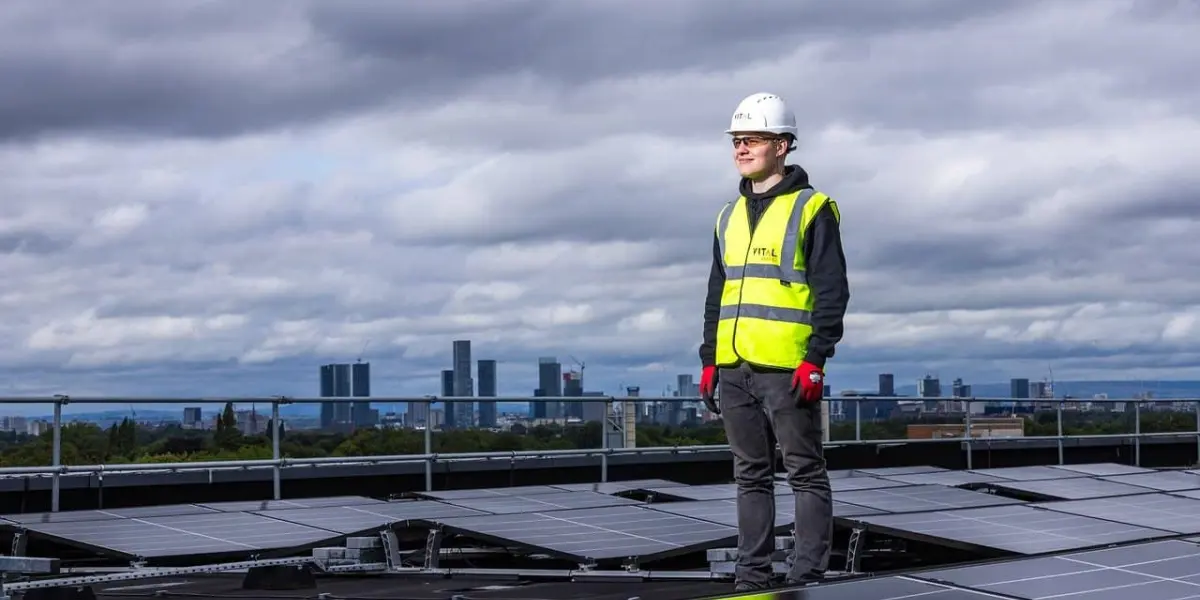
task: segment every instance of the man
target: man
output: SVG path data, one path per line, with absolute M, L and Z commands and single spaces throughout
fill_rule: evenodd
M 721 415 L 734 458 L 739 536 L 735 589 L 742 592 L 763 589 L 771 584 L 775 515 L 774 484 L 774 440 L 778 440 L 787 477 L 795 497 L 795 546 L 786 582 L 792 585 L 821 579 L 828 565 L 832 532 L 831 492 L 822 451 L 821 400 L 824 388 L 824 367 L 841 338 L 849 293 L 839 227 L 840 215 L 837 204 L 811 186 L 801 166 L 784 164 L 795 147 L 797 132 L 795 115 L 778 96 L 760 93 L 745 98 L 734 112 L 728 134 L 732 136 L 734 162 L 741 176 L 739 199 L 723 206 L 717 219 L 700 357 L 703 365 L 700 392 L 709 409 Z M 719 400 L 713 397 L 719 381 Z

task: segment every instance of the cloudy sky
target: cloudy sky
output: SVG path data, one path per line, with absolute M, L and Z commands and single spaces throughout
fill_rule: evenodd
M 701 315 L 715 212 L 736 194 L 736 177 L 723 131 L 738 100 L 760 90 L 784 95 L 797 112 L 802 136 L 795 158 L 841 206 L 853 296 L 845 340 L 828 369 L 835 388 L 873 389 L 876 372 L 893 371 L 901 385 L 928 373 L 986 383 L 1014 376 L 1073 378 L 1200 378 L 1200 168 L 1199 4 L 1185 0 L 840 1 L 564 0 L 261 2 L 7 0 L 0 16 L 0 324 L 1 394 L 317 395 L 317 365 L 363 357 L 374 364 L 376 395 L 438 393 L 438 371 L 449 366 L 452 339 L 472 339 L 475 357 L 500 359 L 501 394 L 531 393 L 538 355 L 586 362 L 587 388 L 616 392 L 623 383 L 656 395 L 680 372 L 697 373 Z

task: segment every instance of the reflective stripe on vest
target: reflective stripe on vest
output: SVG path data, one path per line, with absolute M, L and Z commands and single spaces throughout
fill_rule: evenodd
M 716 355 L 716 364 L 724 366 L 743 361 L 756 365 L 792 369 L 804 359 L 811 330 L 812 297 L 808 287 L 802 252 L 803 233 L 819 210 L 828 203 L 840 221 L 840 215 L 835 203 L 823 194 L 807 189 L 775 197 L 751 233 L 745 198 L 729 203 L 722 209 L 717 221 L 717 237 L 726 275 L 719 316 Z

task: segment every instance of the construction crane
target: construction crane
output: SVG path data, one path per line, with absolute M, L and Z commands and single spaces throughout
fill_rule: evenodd
M 576 364 L 579 368 L 579 377 L 581 389 L 584 384 L 584 372 L 586 365 L 581 361 L 572 355 L 568 355 L 568 358 Z

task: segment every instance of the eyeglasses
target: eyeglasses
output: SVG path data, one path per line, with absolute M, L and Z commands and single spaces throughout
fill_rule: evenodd
M 739 137 L 733 137 L 731 141 L 734 148 L 736 148 L 743 144 L 750 148 L 756 148 L 781 139 L 777 137 L 749 136 L 741 136 Z

